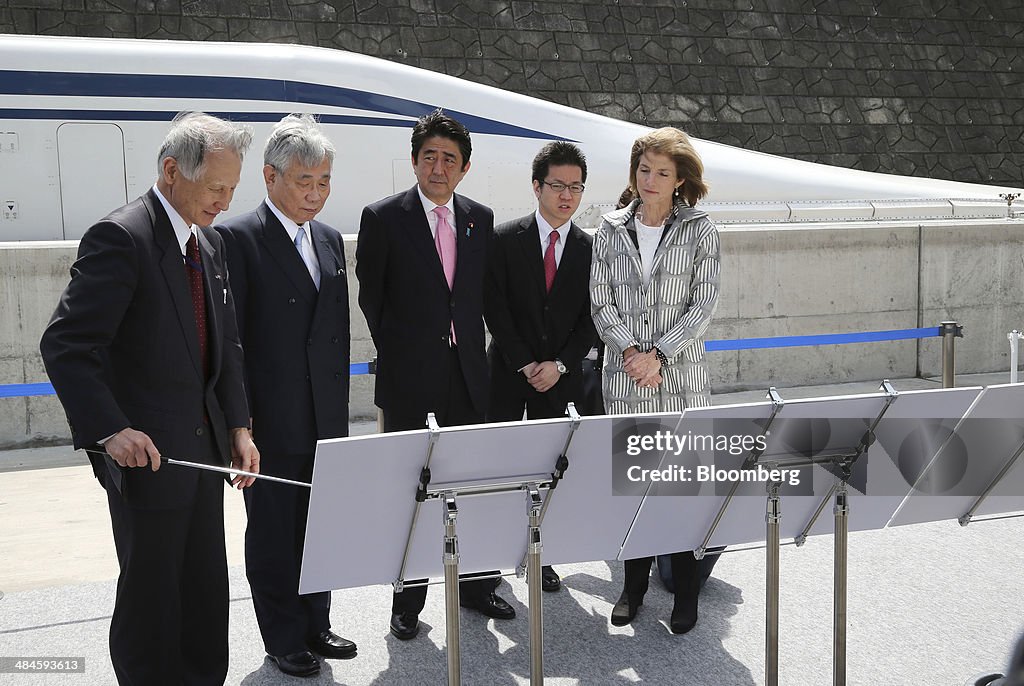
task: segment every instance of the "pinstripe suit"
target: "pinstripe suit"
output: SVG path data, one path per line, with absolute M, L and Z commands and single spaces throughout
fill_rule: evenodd
M 704 336 L 718 303 L 720 268 L 718 231 L 705 213 L 679 202 L 675 206 L 655 255 L 650 284 L 644 285 L 634 219 L 639 200 L 605 215 L 594 239 L 590 286 L 592 315 L 599 335 L 607 347 L 604 364 L 603 391 L 606 411 L 610 414 L 681 411 L 686 407 L 710 405 L 710 383 L 704 356 Z M 655 345 L 668 357 L 668 365 L 662 369 L 663 382 L 656 388 L 639 388 L 623 369 L 622 352 L 632 345 L 645 352 Z

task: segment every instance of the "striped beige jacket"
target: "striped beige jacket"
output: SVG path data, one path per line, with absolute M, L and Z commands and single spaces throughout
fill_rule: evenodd
M 677 202 L 667 229 L 655 254 L 650 283 L 643 286 L 640 254 L 637 246 L 634 217 L 639 200 L 626 207 L 604 215 L 594 240 L 590 287 L 592 314 L 598 333 L 606 346 L 602 387 L 606 413 L 614 414 L 681 411 L 686 407 L 710 405 L 710 382 L 704 355 L 704 336 L 718 303 L 720 276 L 719 236 L 716 227 L 703 211 Z M 662 371 L 663 383 L 657 388 L 639 388 L 623 370 L 622 351 L 633 345 L 645 352 L 655 345 L 665 354 L 669 363 Z

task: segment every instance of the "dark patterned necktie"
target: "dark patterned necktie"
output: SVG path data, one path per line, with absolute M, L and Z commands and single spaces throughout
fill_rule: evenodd
M 209 378 L 209 368 L 207 338 L 207 313 L 204 293 L 203 270 L 196 236 L 193 231 L 188 240 L 186 246 L 185 264 L 186 274 L 189 282 L 192 304 L 196 323 L 204 381 Z

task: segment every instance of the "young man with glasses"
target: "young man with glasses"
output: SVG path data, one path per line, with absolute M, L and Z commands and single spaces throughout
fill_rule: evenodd
M 564 417 L 567 403 L 572 402 L 582 411 L 584 395 L 581 363 L 598 339 L 590 314 L 589 284 L 592 239 L 571 221 L 581 202 L 587 171 L 585 156 L 573 143 L 555 142 L 545 145 L 533 160 L 532 183 L 539 207 L 534 213 L 495 227 L 484 292 L 484 314 L 492 339 L 487 352 L 492 384 L 487 421 L 515 421 L 529 419 Z M 542 589 L 557 592 L 562 582 L 550 566 L 542 567 Z

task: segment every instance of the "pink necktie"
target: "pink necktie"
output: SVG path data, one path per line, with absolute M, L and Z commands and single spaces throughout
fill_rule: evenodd
M 447 207 L 439 206 L 433 210 L 438 219 L 435 235 L 435 245 L 440 258 L 449 289 L 453 287 L 456 263 L 456 240 L 454 231 L 448 219 L 449 211 Z
M 457 253 L 455 232 L 448 219 L 450 212 L 447 207 L 439 206 L 432 210 L 438 218 L 435 235 L 435 244 L 450 291 L 453 287 L 455 274 Z M 450 326 L 452 346 L 456 340 L 453 320 Z
M 546 288 L 550 293 L 557 270 L 555 255 L 555 250 L 556 244 L 559 238 L 559 231 L 553 230 L 549 235 L 549 244 L 544 255 L 544 265 Z

